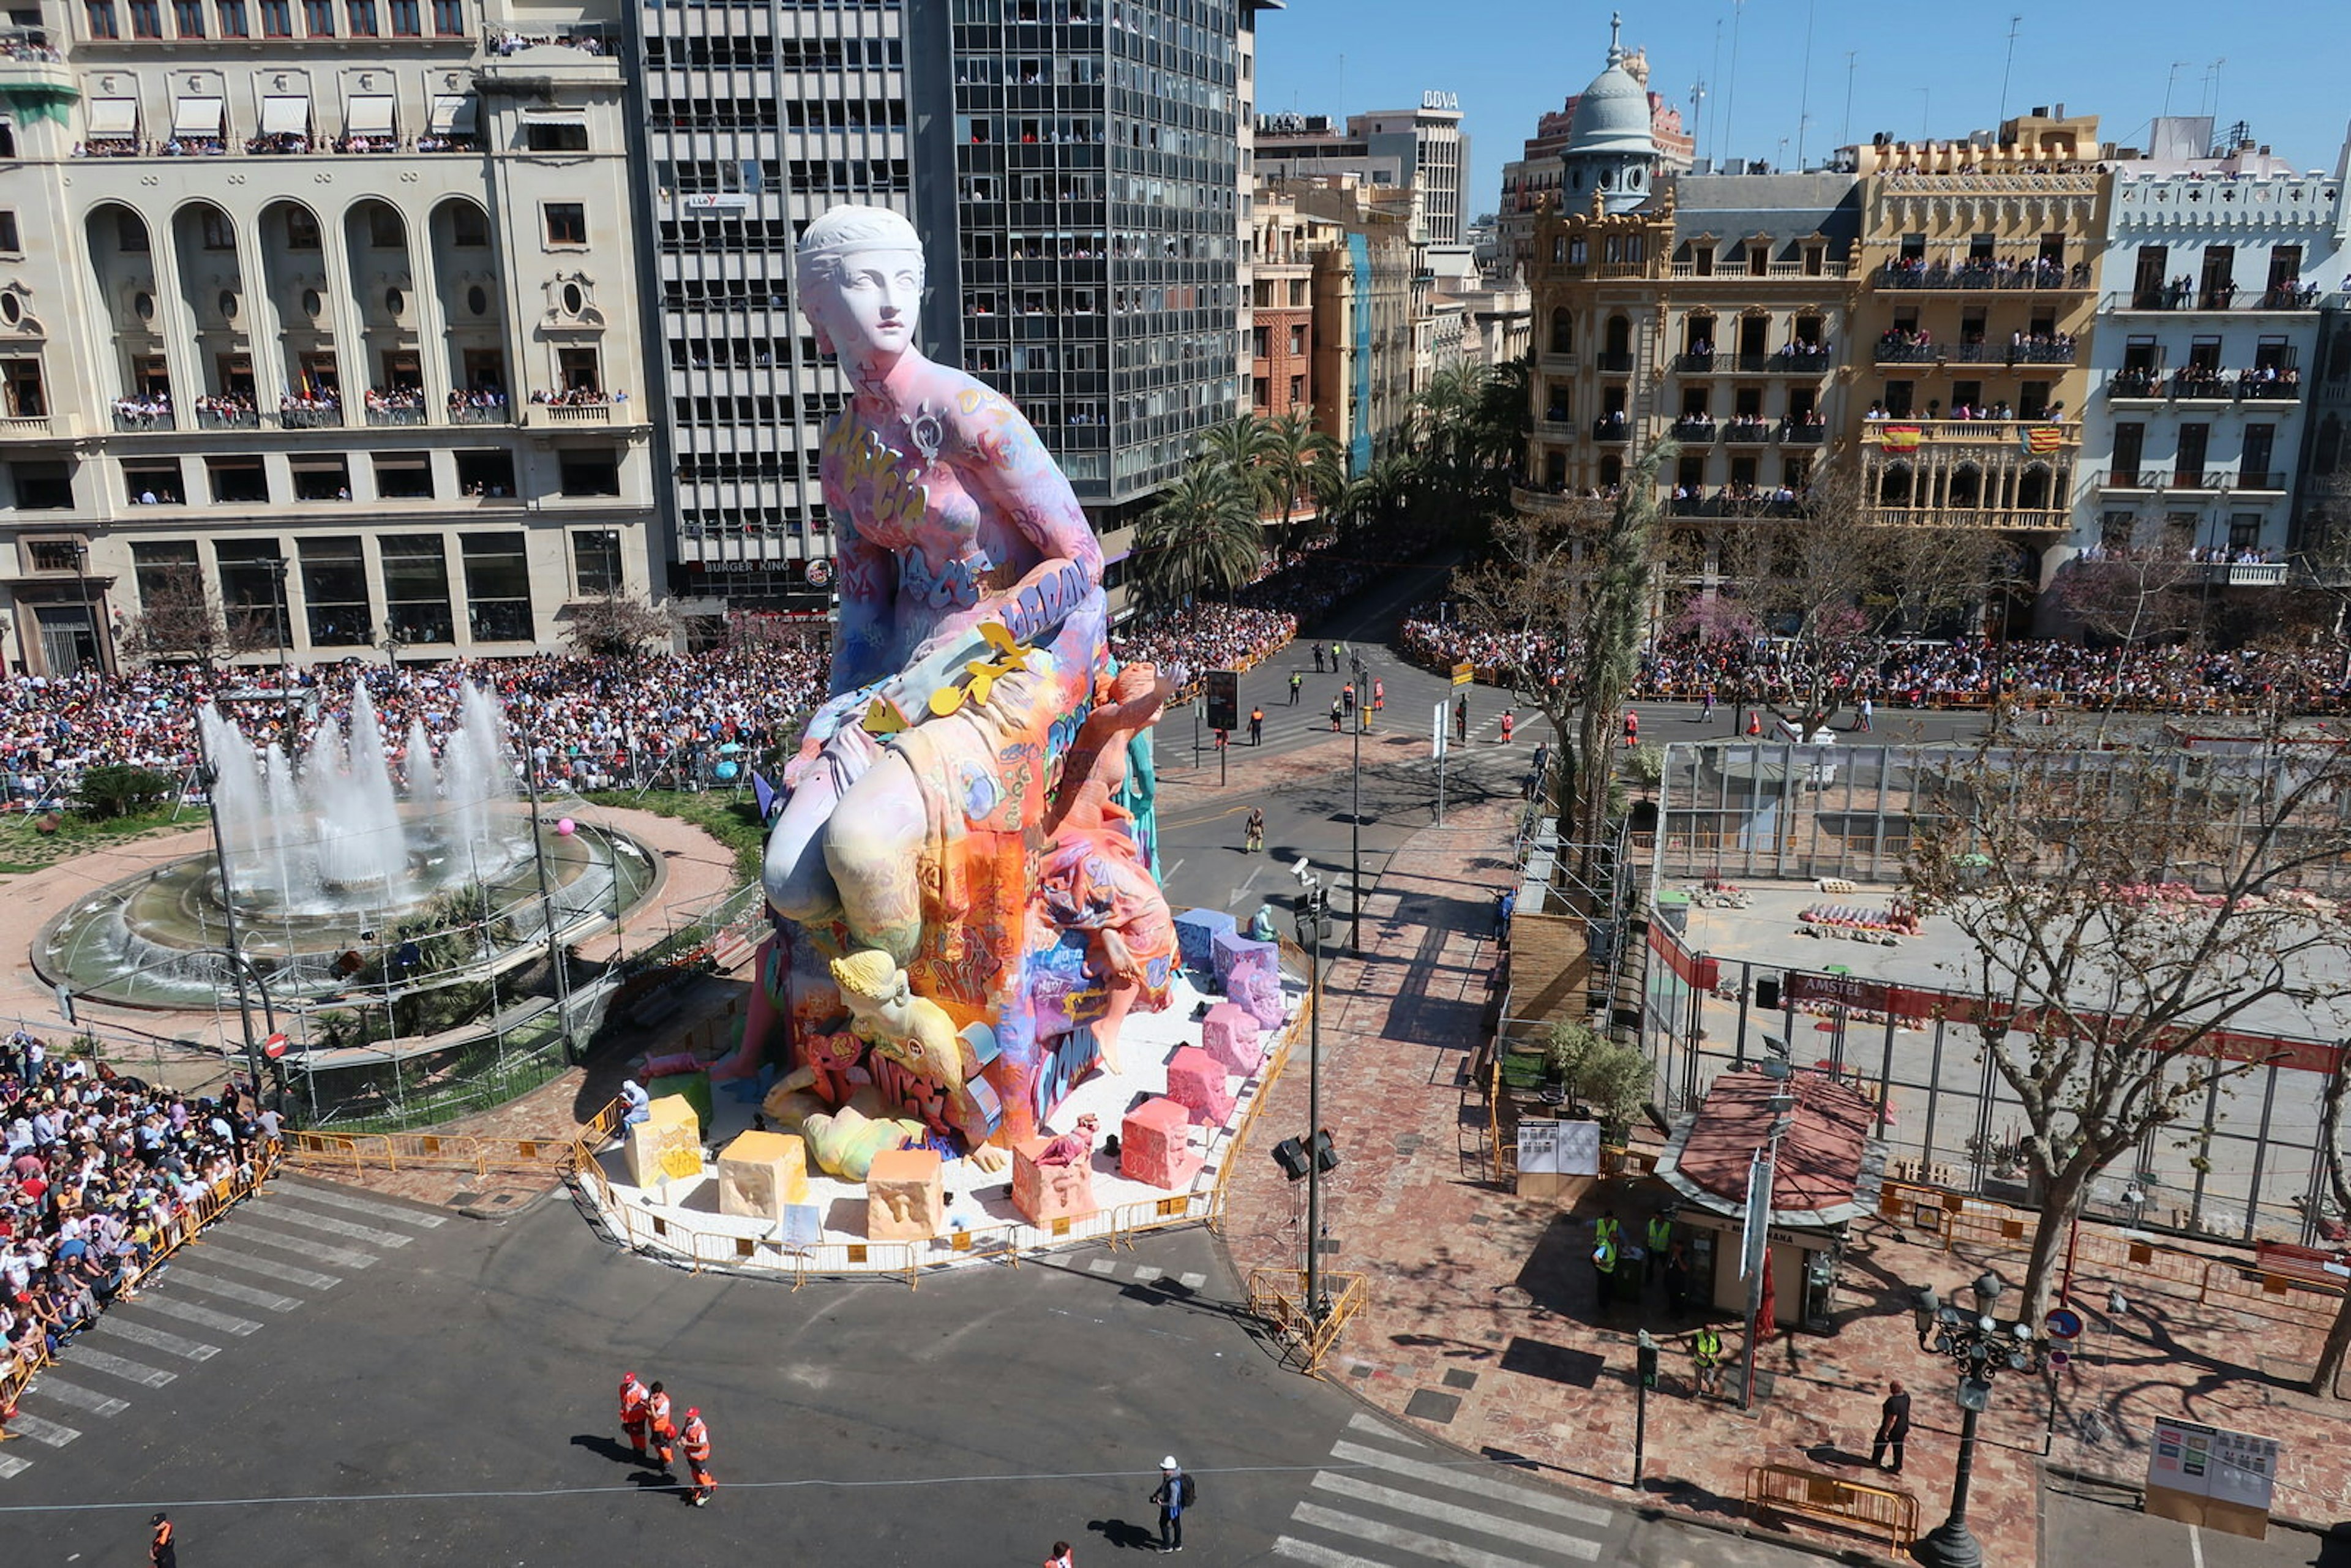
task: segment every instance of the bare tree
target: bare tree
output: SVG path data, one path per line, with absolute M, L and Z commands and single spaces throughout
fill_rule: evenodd
M 576 652 L 588 656 L 634 657 L 657 645 L 665 647 L 673 643 L 677 630 L 675 619 L 667 608 L 656 608 L 638 599 L 608 592 L 574 607 L 564 634 Z
M 276 631 L 268 612 L 246 606 L 228 612 L 206 590 L 197 568 L 173 569 L 167 577 L 142 591 L 142 609 L 126 622 L 118 643 L 124 657 L 145 662 L 179 658 L 191 659 L 209 673 L 221 658 L 261 651 L 277 645 Z
M 1969 1023 L 2024 1113 L 2023 1158 L 2041 1206 L 2028 1256 L 2024 1320 L 2037 1322 L 2047 1307 L 2053 1270 L 2091 1179 L 2152 1134 L 2190 1114 L 2215 1085 L 2254 1070 L 2227 1037 L 2266 1005 L 2333 1006 L 2351 996 L 2351 984 L 2334 974 L 2347 923 L 2335 892 L 2309 892 L 2351 848 L 2351 830 L 2337 805 L 2351 768 L 2331 747 L 2288 749 L 2252 758 L 2193 752 L 2087 749 L 2062 727 L 1966 755 L 1921 779 L 1907 857 L 1907 881 L 1919 905 L 1952 927 L 1954 954 L 1944 965 L 1972 996 Z

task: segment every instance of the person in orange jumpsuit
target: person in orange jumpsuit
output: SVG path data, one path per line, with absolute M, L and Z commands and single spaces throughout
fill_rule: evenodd
M 176 1551 L 173 1528 L 165 1512 L 156 1512 L 152 1519 L 152 1532 L 150 1552 L 152 1568 L 176 1568 Z
M 651 1386 L 648 1398 L 648 1413 L 652 1440 L 662 1469 L 666 1471 L 671 1469 L 674 1458 L 674 1444 L 678 1433 L 672 1417 L 672 1402 L 662 1382 L 656 1380 Z
M 634 1372 L 624 1372 L 619 1389 L 620 1421 L 639 1459 L 644 1459 L 647 1452 L 646 1436 L 649 1409 L 649 1392 Z
M 705 1506 L 715 1491 L 715 1479 L 707 1468 L 711 1449 L 708 1430 L 697 1408 L 689 1408 L 680 1437 L 694 1488 L 691 1501 L 694 1507 Z

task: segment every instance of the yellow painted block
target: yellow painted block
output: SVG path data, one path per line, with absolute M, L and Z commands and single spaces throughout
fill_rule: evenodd
M 717 1159 L 720 1213 L 779 1221 L 787 1206 L 807 1202 L 806 1147 L 799 1135 L 754 1131 L 740 1134 L 721 1151 Z
M 934 1239 L 945 1228 L 943 1161 L 936 1151 L 928 1149 L 897 1149 L 875 1155 L 867 1178 L 869 1240 L 914 1240 Z
M 700 1176 L 704 1169 L 699 1136 L 699 1120 L 692 1105 L 680 1096 L 663 1096 L 651 1102 L 647 1120 L 629 1126 L 625 1153 L 631 1184 L 640 1186 L 655 1186 L 664 1180 L 686 1179 Z

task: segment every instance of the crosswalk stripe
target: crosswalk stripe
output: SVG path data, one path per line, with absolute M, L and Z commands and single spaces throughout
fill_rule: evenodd
M 1332 1448 L 1332 1458 L 1342 1463 L 1374 1467 L 1414 1480 L 1433 1483 L 1588 1524 L 1605 1525 L 1613 1516 L 1605 1509 L 1526 1488 L 1497 1484 L 1489 1479 L 1497 1467 L 1488 1464 L 1467 1469 L 1415 1460 L 1342 1440 Z
M 335 1266 L 357 1270 L 371 1267 L 378 1260 L 375 1254 L 340 1247 L 307 1236 L 283 1235 L 263 1228 L 247 1226 L 239 1228 L 233 1233 L 238 1239 L 301 1256 Z
M 275 1195 L 386 1218 L 426 1228 L 435 1228 L 446 1223 L 447 1217 L 379 1201 L 357 1197 L 335 1189 L 305 1184 L 301 1185 L 281 1185 L 274 1189 Z
M 1134 1277 L 1137 1282 L 1147 1284 L 1155 1281 L 1162 1277 L 1164 1270 L 1155 1266 L 1138 1266 L 1134 1270 Z
M 1277 1538 L 1272 1549 L 1274 1554 L 1309 1564 L 1313 1568 L 1389 1568 L 1388 1564 L 1374 1560 L 1340 1552 L 1318 1543 L 1300 1541 L 1287 1535 Z
M 1450 1542 L 1405 1528 L 1361 1518 L 1303 1501 L 1291 1512 L 1293 1521 L 1410 1552 L 1433 1560 L 1454 1564 L 1456 1568 L 1537 1568 L 1526 1561 Z
M 99 1371 L 150 1387 L 161 1387 L 176 1379 L 176 1373 L 154 1367 L 102 1351 L 88 1348 L 86 1344 L 78 1344 L 68 1351 L 68 1364 L 76 1367 Z
M 172 1282 L 210 1294 L 266 1310 L 282 1312 L 293 1310 L 302 1304 L 301 1299 L 282 1295 L 193 1271 L 183 1265 L 172 1274 Z
M 1186 1272 L 1178 1276 L 1178 1284 L 1187 1290 L 1198 1290 L 1204 1287 L 1207 1282 L 1207 1275 L 1199 1272 Z
M 291 1224 L 383 1247 L 405 1247 L 415 1239 L 410 1235 L 308 1212 L 284 1201 L 265 1203 L 255 1211 L 260 1220 Z
M 1394 1442 L 1415 1448 L 1425 1448 L 1428 1446 L 1418 1438 L 1394 1429 L 1367 1415 L 1358 1412 L 1351 1416 L 1348 1425 L 1349 1429 L 1365 1433 Z
M 5 1453 L 0 1453 L 0 1479 L 11 1479 L 30 1467 L 30 1461 Z
M 30 1396 L 49 1400 L 103 1417 L 114 1416 L 130 1407 L 128 1401 L 97 1393 L 60 1380 L 44 1371 L 26 1390 Z
M 189 1360 L 204 1361 L 218 1354 L 221 1347 L 124 1320 L 118 1315 L 109 1314 L 93 1332 L 122 1339 Z
M 141 1298 L 135 1307 L 235 1335 L 249 1335 L 263 1327 L 262 1322 L 197 1305 L 168 1299 L 151 1293 Z
M 77 1439 L 81 1434 L 79 1430 L 20 1412 L 7 1423 L 14 1435 L 31 1438 L 51 1448 L 61 1448 Z
M 1311 1484 L 1315 1488 L 1351 1500 L 1386 1508 L 1412 1517 L 1434 1521 L 1565 1556 L 1596 1560 L 1599 1551 L 1598 1541 L 1520 1523 L 1489 1512 L 1437 1500 L 1345 1475 L 1326 1472 L 1318 1472 Z
M 225 1249 L 216 1243 L 208 1247 L 203 1256 L 205 1262 L 225 1264 L 314 1290 L 329 1289 L 340 1283 L 340 1278 Z M 258 1236 L 248 1233 L 245 1239 L 261 1239 Z
M 1106 1275 L 1111 1273 L 1118 1267 L 1116 1260 L 1107 1259 L 1099 1259 L 1090 1262 L 1087 1267 L 1090 1272 L 1100 1275 Z

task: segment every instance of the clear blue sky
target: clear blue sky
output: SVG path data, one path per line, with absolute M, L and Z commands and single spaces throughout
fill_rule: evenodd
M 2223 127 L 2242 118 L 2255 137 L 2303 169 L 2334 170 L 2351 114 L 2351 5 L 2343 0 L 2239 7 L 2201 0 L 2085 0 L 2060 12 L 2018 0 L 1928 4 L 1871 0 L 1748 0 L 1739 8 L 1736 78 L 1732 68 L 1733 0 L 1660 0 L 1623 5 L 1625 44 L 1648 51 L 1651 88 L 1681 109 L 1688 129 L 1690 88 L 1702 78 L 1710 85 L 1697 128 L 1700 156 L 1732 153 L 1795 165 L 1800 114 L 1810 113 L 1802 147 L 1811 161 L 1850 136 L 1954 137 L 1997 125 L 2011 16 L 2021 16 L 2006 99 L 2009 114 L 2063 101 L 2071 113 L 2096 113 L 2105 141 L 2141 145 L 2169 89 L 2172 114 L 2214 113 Z M 1474 146 L 1468 213 L 1493 210 L 1503 162 L 1516 156 L 1540 112 L 1556 109 L 1604 66 L 1611 6 L 1575 0 L 1286 0 L 1288 8 L 1259 18 L 1259 110 L 1341 113 L 1416 106 L 1425 89 L 1456 92 Z M 1808 14 L 1812 31 L 1809 94 L 1803 84 Z

